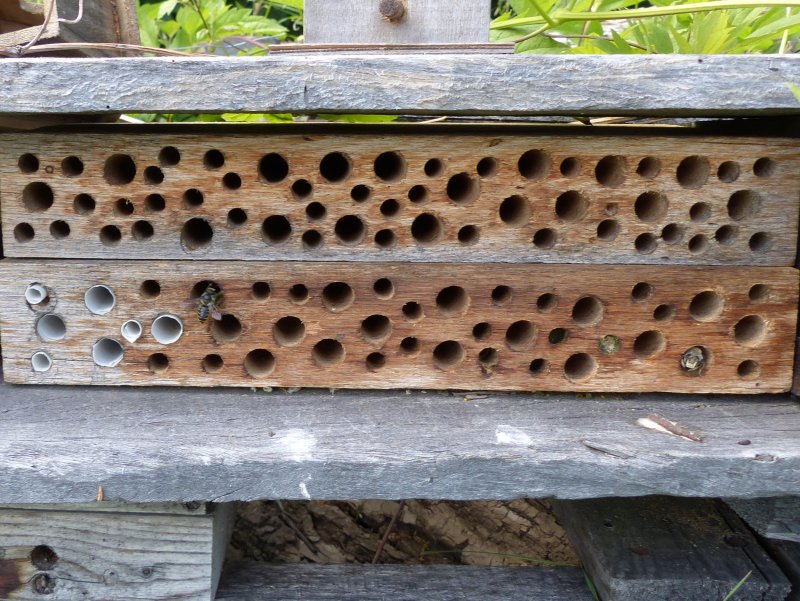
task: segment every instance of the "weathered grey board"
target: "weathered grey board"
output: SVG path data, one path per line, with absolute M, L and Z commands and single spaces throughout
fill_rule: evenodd
M 791 587 L 783 573 L 736 515 L 715 500 L 662 497 L 643 497 L 634 499 L 615 498 L 556 502 L 555 509 L 586 569 L 604 601 L 674 601 L 705 601 L 723 599 L 749 571 L 750 576 L 734 597 L 741 601 L 783 601 Z
M 777 540 L 763 539 L 762 543 L 764 547 L 771 555 L 774 561 L 780 566 L 784 573 L 792 584 L 792 591 L 785 601 L 800 601 L 800 542 L 792 542 Z
M 241 562 L 229 565 L 225 570 L 216 601 L 381 601 L 389 599 L 397 601 L 591 601 L 593 597 L 588 589 L 581 570 L 577 568 L 491 568 L 462 566 L 330 565 L 271 565 Z
M 727 504 L 752 528 L 764 537 L 772 539 L 791 541 L 800 543 L 800 496 L 792 497 L 776 497 L 761 499 L 726 499 Z
M 387 43 L 404 44 L 484 43 L 489 41 L 490 0 L 342 0 L 306 1 L 304 17 L 304 40 L 309 43 L 383 44 Z
M 132 512 L 64 511 L 47 505 L 36 509 L 0 508 L 0 600 L 34 601 L 45 597 L 57 601 L 73 601 L 77 599 L 113 599 L 117 601 L 166 600 L 209 601 L 213 599 L 224 553 L 235 513 L 232 504 L 225 504 L 211 515 L 189 515 L 154 513 L 139 510 Z
M 253 58 L 225 58 L 12 59 L 0 61 L 0 113 L 241 112 L 467 114 L 509 115 L 516 114 L 707 116 L 800 114 L 800 104 L 788 84 L 800 81 L 800 56 L 739 55 L 735 56 L 652 55 L 586 56 L 495 56 L 342 56 L 326 55 Z
M 382 498 L 509 499 L 525 497 L 582 498 L 655 494 L 750 497 L 800 494 L 800 407 L 787 397 L 734 398 L 650 395 L 598 398 L 569 395 L 522 395 L 323 391 L 283 392 L 224 390 L 145 390 L 110 388 L 25 387 L 4 385 L 0 395 L 0 503 L 64 503 L 93 501 L 101 484 L 107 500 L 143 501 Z M 703 443 L 646 427 L 637 421 L 655 414 L 682 426 L 670 429 L 704 439 Z

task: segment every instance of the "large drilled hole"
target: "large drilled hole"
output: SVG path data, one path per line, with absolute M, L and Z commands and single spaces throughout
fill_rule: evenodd
M 402 311 L 405 317 L 411 321 L 419 321 L 424 317 L 424 313 L 422 308 L 420 304 L 414 301 L 411 301 L 404 304 L 402 308 Z
M 305 338 L 305 327 L 302 321 L 298 318 L 294 316 L 287 316 L 278 320 L 273 327 L 272 332 L 274 339 L 280 346 L 291 347 L 298 345 Z
M 502 221 L 508 225 L 515 226 L 521 226 L 527 224 L 531 214 L 531 209 L 530 204 L 526 198 L 518 195 L 514 195 L 505 199 L 500 206 L 499 211 L 499 215 Z
M 724 309 L 724 301 L 721 295 L 714 291 L 708 290 L 695 295 L 689 305 L 689 312 L 692 318 L 700 322 L 714 321 L 720 316 Z
M 548 228 L 544 228 L 535 232 L 532 242 L 538 248 L 544 250 L 550 249 L 554 247 L 557 241 L 557 234 L 555 230 Z
M 284 157 L 277 153 L 271 153 L 264 156 L 259 163 L 259 173 L 262 179 L 271 183 L 275 183 L 283 181 L 288 175 L 289 171 L 289 167 L 288 163 Z M 308 192 L 300 197 L 306 196 L 310 191 L 310 185 L 307 181 Z M 296 181 L 295 186 L 299 183 Z
M 476 341 L 482 341 L 486 340 L 490 338 L 492 333 L 492 328 L 490 323 L 486 322 L 482 322 L 477 324 L 473 327 L 472 334 Z
M 636 250 L 641 254 L 651 254 L 657 249 L 657 239 L 652 233 L 643 233 L 636 237 L 634 244 Z
M 505 340 L 509 348 L 517 351 L 526 349 L 532 345 L 536 335 L 536 328 L 530 321 L 524 320 L 519 320 L 510 325 L 506 331 Z
M 17 242 L 21 243 L 25 243 L 29 242 L 34 239 L 35 235 L 34 228 L 30 224 L 26 223 L 20 223 L 15 226 L 14 231 L 14 237 Z
M 395 199 L 388 199 L 380 205 L 380 210 L 381 214 L 387 217 L 394 217 L 400 212 L 401 208 L 400 203 Z
M 612 241 L 617 238 L 621 230 L 620 224 L 616 220 L 608 219 L 599 223 L 597 227 L 597 236 L 599 240 L 608 241 Z
M 571 178 L 576 177 L 580 174 L 581 165 L 579 159 L 572 157 L 568 157 L 561 162 L 560 166 L 560 170 L 561 174 L 565 177 Z
M 313 222 L 322 220 L 325 216 L 327 212 L 326 207 L 322 204 L 318 202 L 312 202 L 306 207 L 305 211 L 307 216 L 309 220 Z
M 58 563 L 59 557 L 51 547 L 44 545 L 39 545 L 32 550 L 30 556 L 31 563 L 39 570 L 47 571 L 53 569 L 56 565 Z
M 231 314 L 223 314 L 221 320 L 212 320 L 210 330 L 212 338 L 218 343 L 226 343 L 236 341 L 241 335 L 243 329 L 240 320 Z
M 143 177 L 146 184 L 151 185 L 157 185 L 162 184 L 165 178 L 164 174 L 160 168 L 156 166 L 149 166 L 145 168 L 143 173 Z
M 566 222 L 573 222 L 578 221 L 586 215 L 589 207 L 589 200 L 577 191 L 567 191 L 559 196 L 555 205 L 555 212 L 560 219 Z
M 391 248 L 395 246 L 397 242 L 397 238 L 395 234 L 392 230 L 388 229 L 384 229 L 377 231 L 374 237 L 375 245 L 381 248 L 387 249 Z
M 161 291 L 161 286 L 159 282 L 155 280 L 144 280 L 140 286 L 139 291 L 141 296 L 146 299 L 152 299 L 156 298 L 160 295 Z
M 734 161 L 727 161 L 720 164 L 717 172 L 717 176 L 720 181 L 726 183 L 731 183 L 735 181 L 739 178 L 741 169 L 738 163 Z
M 601 185 L 609 187 L 619 187 L 624 183 L 626 175 L 626 162 L 625 157 L 613 155 L 602 158 L 597 164 L 595 168 L 595 176 L 597 180 Z
M 279 244 L 287 242 L 290 238 L 292 233 L 292 228 L 288 219 L 282 215 L 272 215 L 264 220 L 262 224 L 262 239 L 268 244 Z
M 456 341 L 450 340 L 441 343 L 434 348 L 433 355 L 434 366 L 441 370 L 446 371 L 451 370 L 455 368 L 464 361 L 466 354 L 461 344 Z
M 697 234 L 690 239 L 688 243 L 688 248 L 691 254 L 695 255 L 699 255 L 705 253 L 708 249 L 710 244 L 708 239 L 705 235 L 701 234 Z
M 550 293 L 546 293 L 539 296 L 537 300 L 537 308 L 539 312 L 546 313 L 550 312 L 556 308 L 558 304 L 558 297 L 554 294 Z
M 503 306 L 507 304 L 512 300 L 513 296 L 513 291 L 511 287 L 503 285 L 501 285 L 494 288 L 491 295 L 492 300 L 495 305 L 499 306 Z
M 51 236 L 55 239 L 59 240 L 67 238 L 71 234 L 71 229 L 69 225 L 66 221 L 58 220 L 51 223 L 49 229 Z
M 120 154 L 115 154 L 108 158 L 104 165 L 104 178 L 110 185 L 123 185 L 131 183 L 134 179 L 136 174 L 136 166 L 134 161 L 131 156 Z
M 450 178 L 446 189 L 448 198 L 458 205 L 465 205 L 473 201 L 479 197 L 480 193 L 480 182 L 467 173 L 459 173 Z
M 32 212 L 40 212 L 48 210 L 53 205 L 54 199 L 54 194 L 52 189 L 46 184 L 42 182 L 34 182 L 29 184 L 23 189 L 22 200 L 25 209 Z
M 300 305 L 304 304 L 309 300 L 310 296 L 307 286 L 300 284 L 295 284 L 289 289 L 288 294 L 290 301 L 296 304 Z
M 709 220 L 712 213 L 711 206 L 705 202 L 699 202 L 692 205 L 690 212 L 690 219 L 695 222 L 701 223 Z
M 94 198 L 87 194 L 78 194 L 73 201 L 73 208 L 76 214 L 83 215 L 88 215 L 94 212 L 96 206 L 96 202 Z
M 312 250 L 319 248 L 323 245 L 324 242 L 322 234 L 319 231 L 311 229 L 304 232 L 301 237 L 301 240 L 304 248 Z
M 737 343 L 747 346 L 756 346 L 762 342 L 767 332 L 767 325 L 764 319 L 757 315 L 749 315 L 738 321 L 734 327 L 734 338 Z
M 702 187 L 707 182 L 710 171 L 710 165 L 707 158 L 695 155 L 686 158 L 681 161 L 676 172 L 676 176 L 679 183 L 682 187 L 689 189 L 697 189 Z
M 642 302 L 650 299 L 654 294 L 654 289 L 652 285 L 646 282 L 639 282 L 633 286 L 631 293 L 631 297 L 634 302 Z
M 372 372 L 377 371 L 384 367 L 386 363 L 386 357 L 383 353 L 377 352 L 373 352 L 368 355 L 365 361 L 365 364 L 368 370 Z
M 204 202 L 204 196 L 202 192 L 197 189 L 193 188 L 185 191 L 183 197 L 184 205 L 188 208 L 195 208 L 201 206 Z
M 415 218 L 411 227 L 411 233 L 416 242 L 422 245 L 429 245 L 438 242 L 442 237 L 444 228 L 440 219 L 431 213 L 423 213 Z
M 168 371 L 170 363 L 168 356 L 163 353 L 154 353 L 148 357 L 148 368 L 151 373 L 158 374 L 162 374 Z
M 401 341 L 400 345 L 401 351 L 405 354 L 409 356 L 413 356 L 417 355 L 420 351 L 420 344 L 419 340 L 415 337 L 406 337 Z
M 219 373 L 224 367 L 224 359 L 218 354 L 209 354 L 204 357 L 201 363 L 202 368 L 206 373 L 211 374 Z
M 151 239 L 154 235 L 154 227 L 149 221 L 143 220 L 139 220 L 134 223 L 132 227 L 132 237 L 137 241 L 146 241 Z
M 399 153 L 390 151 L 381 154 L 374 160 L 374 171 L 377 177 L 382 180 L 388 182 L 395 182 L 400 180 L 405 176 L 406 170 L 406 162 Z
M 182 337 L 184 330 L 183 325 L 178 317 L 171 315 L 161 315 L 152 322 L 151 329 L 152 336 L 158 343 L 166 345 L 172 344 L 176 342 Z
M 68 177 L 76 177 L 81 175 L 84 170 L 84 165 L 80 158 L 76 156 L 68 156 L 62 160 L 61 167 L 63 174 Z
M 39 170 L 40 165 L 40 161 L 34 154 L 27 153 L 20 156 L 18 160 L 18 166 L 19 170 L 23 173 L 34 173 Z
M 656 330 L 652 330 L 641 333 L 634 341 L 633 350 L 635 357 L 643 359 L 652 357 L 663 351 L 666 346 L 666 340 L 662 333 Z
M 362 321 L 360 333 L 364 340 L 373 345 L 380 345 L 384 343 L 392 333 L 392 324 L 389 318 L 383 315 L 376 314 L 368 317 Z
M 312 357 L 317 366 L 323 368 L 331 367 L 341 363 L 345 357 L 345 350 L 341 343 L 333 339 L 323 339 L 315 344 L 312 350 Z
M 255 378 L 267 377 L 274 371 L 276 362 L 272 353 L 265 349 L 256 349 L 249 352 L 244 359 L 244 368 L 248 375 Z
M 717 242 L 722 245 L 729 245 L 735 243 L 738 233 L 738 228 L 731 225 L 725 225 L 716 230 L 714 237 Z
M 311 197 L 313 193 L 313 186 L 307 179 L 299 179 L 293 183 L 291 189 L 293 197 L 297 200 L 305 200 Z
M 676 308 L 672 305 L 667 304 L 663 304 L 656 307 L 653 314 L 653 318 L 657 321 L 668 321 L 674 318 L 677 312 Z
M 770 177 L 775 174 L 777 168 L 777 164 L 774 160 L 767 157 L 757 159 L 753 166 L 753 172 L 756 177 L 763 178 Z
M 666 214 L 668 207 L 668 201 L 666 196 L 659 192 L 650 191 L 642 194 L 638 197 L 634 205 L 635 213 L 640 220 L 646 222 L 653 222 L 662 219 Z
M 100 230 L 99 237 L 102 244 L 109 247 L 118 245 L 120 243 L 122 236 L 120 229 L 114 225 L 106 225 Z
M 761 253 L 765 253 L 772 249 L 773 242 L 773 238 L 771 234 L 766 232 L 757 232 L 749 239 L 749 247 L 754 252 Z
M 753 302 L 758 302 L 767 300 L 769 296 L 770 292 L 769 286 L 762 284 L 756 284 L 749 289 L 748 295 L 749 299 Z
M 240 208 L 232 208 L 228 213 L 226 222 L 228 227 L 233 228 L 237 228 L 242 226 L 246 223 L 248 218 L 247 214 L 245 210 Z
M 93 360 L 98 366 L 111 368 L 117 366 L 124 358 L 124 350 L 121 344 L 116 340 L 108 338 L 102 338 L 95 343 L 92 348 L 92 356 Z
M 756 379 L 760 374 L 760 366 L 755 360 L 745 360 L 738 365 L 737 370 L 737 375 L 744 379 Z
M 158 155 L 158 160 L 161 165 L 167 167 L 171 167 L 177 165 L 181 159 L 180 151 L 176 148 L 171 146 L 168 146 L 161 149 Z
M 376 297 L 382 300 L 386 300 L 390 299 L 394 296 L 395 290 L 394 283 L 388 278 L 380 278 L 373 283 L 373 291 Z
M 424 173 L 429 177 L 436 177 L 441 176 L 444 172 L 444 165 L 442 161 L 438 159 L 434 158 L 427 161 L 424 166 Z
M 408 195 L 408 199 L 413 203 L 418 204 L 423 204 L 428 200 L 429 194 L 427 187 L 420 185 L 416 185 L 409 189 Z
M 488 178 L 496 175 L 499 169 L 499 163 L 494 157 L 485 157 L 478 162 L 476 169 L 479 176 L 483 178 Z
M 460 243 L 464 245 L 472 245 L 477 243 L 480 238 L 480 231 L 478 227 L 474 225 L 466 225 L 459 229 L 457 236 Z
M 682 241 L 685 234 L 685 229 L 680 225 L 676 223 L 670 223 L 663 228 L 661 235 L 662 239 L 666 244 L 673 245 L 680 243 Z
M 436 304 L 441 314 L 448 317 L 459 315 L 463 315 L 469 307 L 470 303 L 470 298 L 465 289 L 459 286 L 451 286 L 443 289 L 439 292 L 436 298 Z
M 597 370 L 597 364 L 595 359 L 590 355 L 586 353 L 577 353 L 569 357 L 565 363 L 564 368 L 565 377 L 573 382 L 583 382 L 588 380 L 593 377 Z
M 550 158 L 548 154 L 541 150 L 530 150 L 523 154 L 518 161 L 518 169 L 521 175 L 527 179 L 532 180 L 544 179 L 548 174 L 550 167 Z
M 641 159 L 637 167 L 636 173 L 641 177 L 645 179 L 655 179 L 659 174 L 661 170 L 661 164 L 658 158 L 652 157 L 646 157 Z
M 263 301 L 269 299 L 271 292 L 271 288 L 268 282 L 260 281 L 254 283 L 251 288 L 251 295 L 254 299 Z
M 117 216 L 129 216 L 133 214 L 135 210 L 134 204 L 130 199 L 124 198 L 119 198 L 114 204 L 114 214 Z
M 592 296 L 586 296 L 579 299 L 575 304 L 572 311 L 572 318 L 575 323 L 581 326 L 590 326 L 599 323 L 603 318 L 604 309 L 600 300 Z
M 189 251 L 195 251 L 204 249 L 211 245 L 214 233 L 212 226 L 205 218 L 192 218 L 183 225 L 181 232 L 181 240 L 183 247 Z
M 222 183 L 224 188 L 228 190 L 238 190 L 242 185 L 242 179 L 238 174 L 233 172 L 229 172 L 224 175 L 222 179 Z
M 350 194 L 352 200 L 356 202 L 361 203 L 368 201 L 372 195 L 372 189 L 365 185 L 360 184 L 353 187 Z
M 151 212 L 160 212 L 164 210 L 166 206 L 166 202 L 164 197 L 159 194 L 149 194 L 145 199 L 144 203 L 146 211 Z
M 344 282 L 335 282 L 327 284 L 322 292 L 322 303 L 326 308 L 332 312 L 340 312 L 345 310 L 352 305 L 355 299 L 355 293 L 351 286 Z
M 366 234 L 366 226 L 362 220 L 357 216 L 353 215 L 346 215 L 338 220 L 335 225 L 334 230 L 337 239 L 343 244 L 351 246 L 360 244 L 363 240 Z
M 320 173 L 328 182 L 340 182 L 345 180 L 349 176 L 351 169 L 351 165 L 349 159 L 341 153 L 335 152 L 325 156 L 320 163 Z
M 220 151 L 216 149 L 211 149 L 205 153 L 203 161 L 204 166 L 208 169 L 218 169 L 225 165 L 225 158 L 224 154 Z

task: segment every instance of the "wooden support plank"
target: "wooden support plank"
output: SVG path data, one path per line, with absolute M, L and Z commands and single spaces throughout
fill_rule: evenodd
M 271 565 L 241 562 L 232 564 L 225 571 L 216 601 L 357 601 L 384 599 L 396 601 L 485 601 L 491 599 L 501 599 L 505 601 L 589 601 L 593 599 L 580 570 L 575 568 L 488 568 L 464 566 L 418 566 L 362 565 L 323 566 L 317 565 Z
M 800 80 L 800 56 L 737 55 L 733 56 L 651 55 L 589 56 L 531 56 L 338 56 L 334 55 L 284 56 L 260 58 L 131 58 L 109 59 L 12 59 L 0 61 L 0 114 L 54 113 L 183 112 L 406 113 L 412 114 L 559 115 L 759 116 L 800 114 L 800 105 L 788 84 Z
M 458 128 L 442 126 L 427 128 L 260 128 L 244 133 L 236 127 L 193 131 L 160 128 L 141 133 L 129 128 L 108 128 L 104 134 L 69 130 L 59 133 L 0 135 L 0 175 L 5 253 L 13 257 L 245 259 L 600 263 L 795 265 L 800 207 L 800 138 L 704 136 L 669 128 Z
M 773 497 L 760 499 L 726 499 L 726 503 L 752 528 L 766 538 L 796 542 L 800 543 L 800 497 Z
M 792 542 L 781 540 L 764 539 L 762 543 L 774 560 L 781 568 L 791 583 L 792 587 L 791 592 L 785 601 L 800 601 L 800 542 Z
M 0 600 L 33 601 L 46 597 L 55 601 L 79 599 L 112 599 L 116 601 L 161 600 L 213 601 L 221 567 L 221 554 L 227 543 L 235 512 L 231 503 L 208 515 L 185 515 L 147 512 L 138 507 L 134 511 L 100 512 L 88 508 L 78 511 L 65 511 L 56 506 L 42 506 L 37 509 L 0 508 Z
M 617 498 L 556 502 L 555 509 L 594 584 L 604 601 L 670 601 L 677 599 L 704 601 L 724 598 L 748 572 L 749 577 L 735 595 L 742 601 L 783 601 L 790 590 L 790 585 L 783 573 L 734 513 L 715 500 L 660 497 L 645 497 L 633 499 Z
M 468 265 L 454 264 L 113 261 L 74 262 L 7 259 L 0 264 L 0 292 L 5 300 L 0 310 L 6 379 L 12 383 L 379 388 L 760 393 L 788 391 L 792 382 L 799 281 L 795 268 L 680 267 L 543 265 Z
M 599 398 L 561 394 L 518 395 L 373 392 L 272 391 L 130 389 L 126 388 L 23 387 L 3 385 L 0 393 L 0 503 L 64 503 L 93 501 L 101 484 L 109 501 L 154 502 L 194 499 L 203 500 L 397 498 L 457 499 L 578 498 L 656 494 L 741 497 L 800 495 L 800 406 L 786 397 L 673 397 L 662 395 Z M 706 436 L 703 443 L 641 426 L 641 419 L 654 415 Z

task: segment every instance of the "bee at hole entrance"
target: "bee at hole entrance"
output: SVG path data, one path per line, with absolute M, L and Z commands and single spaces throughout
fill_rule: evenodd
M 222 321 L 222 315 L 220 308 L 222 302 L 223 294 L 221 289 L 216 283 L 210 282 L 195 303 L 198 318 L 201 323 L 205 323 L 210 316 L 216 321 Z

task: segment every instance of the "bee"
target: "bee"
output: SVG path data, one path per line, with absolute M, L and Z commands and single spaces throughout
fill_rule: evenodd
M 199 321 L 203 323 L 208 320 L 209 314 L 215 321 L 221 321 L 223 317 L 218 307 L 221 305 L 223 294 L 220 287 L 216 284 L 212 282 L 207 285 L 205 290 L 196 301 L 195 304 Z
M 687 373 L 691 375 L 702 375 L 707 365 L 707 356 L 704 347 L 694 346 L 685 351 L 681 357 L 680 362 L 681 368 Z

